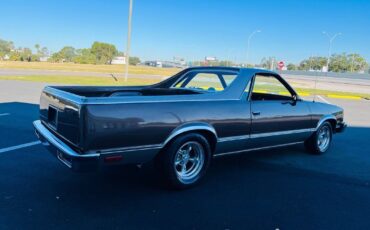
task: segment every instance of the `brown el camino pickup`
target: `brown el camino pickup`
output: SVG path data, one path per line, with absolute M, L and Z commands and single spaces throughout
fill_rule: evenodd
M 337 106 L 315 102 L 302 100 L 290 85 L 276 73 L 265 70 L 217 67 L 197 67 L 186 69 L 156 85 L 131 87 L 112 87 L 60 86 L 46 87 L 42 93 L 40 103 L 40 119 L 34 122 L 35 131 L 42 143 L 65 165 L 75 171 L 87 171 L 118 164 L 142 164 L 153 161 L 159 165 L 165 179 L 175 188 L 185 188 L 196 184 L 205 174 L 213 157 L 264 149 L 302 144 L 312 153 L 319 154 L 325 153 L 329 149 L 333 134 L 340 132 L 346 127 L 343 121 L 343 110 Z

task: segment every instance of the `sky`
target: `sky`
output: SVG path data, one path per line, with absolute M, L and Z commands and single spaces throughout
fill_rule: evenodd
M 214 56 L 220 59 L 227 59 L 239 62 L 245 62 L 247 58 L 247 43 L 249 35 L 256 30 L 262 30 L 251 39 L 248 59 L 250 63 L 259 63 L 263 57 L 273 57 L 286 62 L 296 63 L 310 56 L 326 56 L 328 52 L 329 39 L 321 33 L 325 31 L 332 35 L 341 31 L 342 35 L 333 41 L 332 53 L 360 53 L 370 62 L 370 0 L 267 0 L 261 1 L 229 0 L 134 0 L 133 11 L 132 38 L 131 54 L 145 60 L 171 60 L 174 56 L 184 58 L 189 61 L 194 60 L 203 60 L 205 56 Z M 95 41 L 112 43 L 120 50 L 125 50 L 127 37 L 128 5 L 129 0 L 48 0 L 13 0 L 2 2 L 0 8 L 0 38 L 13 41 L 17 47 L 33 47 L 37 43 L 55 52 L 67 45 L 77 48 L 88 48 Z

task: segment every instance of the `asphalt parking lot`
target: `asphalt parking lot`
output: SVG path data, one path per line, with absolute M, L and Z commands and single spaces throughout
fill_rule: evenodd
M 230 156 L 215 159 L 206 180 L 198 187 L 184 191 L 170 191 L 163 188 L 157 175 L 149 168 L 140 169 L 136 167 L 116 168 L 99 173 L 77 174 L 71 172 L 54 158 L 39 144 L 33 132 L 32 123 L 38 116 L 38 96 L 44 84 L 0 80 L 0 229 L 66 229 L 70 228 L 117 229 L 359 229 L 370 229 L 370 195 L 370 101 L 360 100 L 353 101 L 320 97 L 316 99 L 330 103 L 337 104 L 345 108 L 345 118 L 349 125 L 345 133 L 335 136 L 331 150 L 323 156 L 313 156 L 308 154 L 302 146 Z

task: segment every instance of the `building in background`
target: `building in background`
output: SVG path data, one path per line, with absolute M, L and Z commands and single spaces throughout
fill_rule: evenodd
M 48 61 L 50 58 L 50 56 L 41 56 L 43 57 L 39 57 L 39 61 L 42 62 L 48 62 Z
M 125 65 L 126 63 L 126 57 L 124 56 L 118 56 L 114 58 L 111 62 L 112 65 Z
M 143 65 L 147 66 L 156 67 L 160 67 L 158 68 L 162 67 L 162 62 L 160 61 L 145 61 L 143 64 Z
M 181 62 L 169 61 L 160 61 L 154 60 L 156 61 L 145 61 L 143 64 L 147 66 L 162 68 L 186 68 L 187 66 L 185 61 Z
M 210 56 L 206 56 L 204 60 L 204 65 L 207 66 L 213 66 L 214 63 L 215 65 L 218 61 L 218 59 L 216 57 Z
M 187 66 L 187 64 L 184 58 L 178 57 L 173 57 L 173 62 L 179 65 L 183 66 Z
M 2 56 L 2 60 L 7 61 L 11 58 L 10 57 L 8 54 L 5 54 L 3 58 Z M 0 58 L 1 60 L 1 56 Z

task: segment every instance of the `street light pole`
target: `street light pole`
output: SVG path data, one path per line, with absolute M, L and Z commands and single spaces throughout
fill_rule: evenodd
M 128 25 L 127 43 L 126 48 L 126 58 L 125 75 L 125 82 L 127 82 L 128 78 L 128 72 L 129 62 L 130 54 L 131 36 L 131 32 L 132 16 L 133 0 L 129 0 L 129 8 Z
M 246 65 L 248 65 L 249 58 L 250 46 L 250 42 L 252 38 L 256 33 L 260 33 L 262 31 L 260 30 L 256 30 L 250 34 L 248 38 L 247 50 L 246 61 Z
M 323 31 L 323 34 L 327 36 L 329 40 L 329 47 L 328 51 L 327 64 L 327 70 L 329 73 L 329 67 L 331 55 L 332 44 L 335 39 L 340 35 L 342 35 L 342 33 L 337 33 L 333 36 L 330 36 L 327 32 Z
M 231 51 L 235 50 L 233 49 L 228 49 L 227 54 L 226 66 L 229 67 L 231 63 L 230 59 L 231 53 Z
M 352 54 L 352 59 L 351 68 L 351 72 L 353 72 L 354 68 L 355 54 Z

